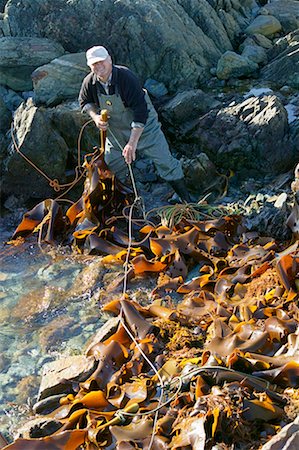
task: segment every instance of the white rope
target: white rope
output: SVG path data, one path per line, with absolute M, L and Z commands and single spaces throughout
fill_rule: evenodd
M 153 429 L 150 442 L 147 450 L 151 450 L 154 440 L 156 424 L 157 424 L 159 410 L 164 406 L 163 400 L 164 392 L 165 388 L 163 380 L 158 371 L 142 349 L 135 337 L 127 326 L 124 319 L 124 311 L 121 305 L 120 314 L 120 321 L 125 330 L 129 336 L 135 344 L 144 359 L 152 369 L 156 375 L 160 383 L 161 391 L 159 399 L 157 408 L 152 411 L 148 412 L 150 414 L 155 412 L 155 415 L 153 425 Z M 129 171 L 134 192 L 135 198 L 133 203 L 130 207 L 128 222 L 128 233 L 129 239 L 126 258 L 124 265 L 124 271 L 123 298 L 124 298 L 126 293 L 127 287 L 127 281 L 129 262 L 130 253 L 132 244 L 132 220 L 133 210 L 137 203 L 141 203 L 142 207 L 143 216 L 145 219 L 145 212 L 144 208 L 143 199 L 138 194 L 131 164 L 128 164 Z M 121 151 L 123 151 L 123 148 L 109 127 L 108 130 L 111 134 L 115 140 Z

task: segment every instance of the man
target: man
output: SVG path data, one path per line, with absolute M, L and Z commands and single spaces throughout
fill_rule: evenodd
M 98 128 L 103 130 L 107 130 L 107 123 L 103 121 L 100 111 L 104 109 L 108 110 L 109 116 L 109 127 L 105 150 L 105 160 L 110 169 L 122 182 L 126 182 L 128 171 L 127 164 L 131 164 L 135 160 L 138 153 L 145 155 L 153 161 L 160 177 L 169 183 L 182 201 L 190 202 L 190 196 L 185 185 L 183 172 L 180 162 L 171 155 L 168 144 L 162 131 L 157 114 L 148 95 L 139 82 L 136 76 L 126 67 L 113 64 L 111 57 L 104 46 L 95 46 L 87 50 L 86 54 L 87 64 L 92 72 L 84 78 L 79 95 L 79 101 L 82 112 L 88 113 Z

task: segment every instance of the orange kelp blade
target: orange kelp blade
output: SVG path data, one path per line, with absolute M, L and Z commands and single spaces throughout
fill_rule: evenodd
M 64 225 L 62 216 L 62 212 L 60 207 L 56 201 L 51 199 L 47 199 L 37 205 L 31 210 L 24 214 L 22 221 L 17 228 L 13 234 L 12 239 L 16 239 L 18 237 L 25 237 L 31 234 L 39 224 L 41 224 L 43 220 L 45 220 L 48 214 L 47 222 L 49 223 L 46 240 L 49 241 L 53 240 L 53 234 L 55 231 L 55 229 L 61 229 Z
M 69 450 L 74 450 L 78 448 L 78 446 L 84 443 L 87 434 L 86 430 L 68 430 L 70 431 L 65 431 L 52 436 L 36 439 L 18 439 L 13 443 L 3 448 L 3 450 Z

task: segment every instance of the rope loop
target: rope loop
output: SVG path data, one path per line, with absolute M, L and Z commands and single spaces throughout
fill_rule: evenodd
M 49 184 L 51 188 L 53 188 L 55 192 L 60 192 L 62 188 L 61 187 L 59 183 L 58 179 L 53 179 L 51 180 L 50 180 Z

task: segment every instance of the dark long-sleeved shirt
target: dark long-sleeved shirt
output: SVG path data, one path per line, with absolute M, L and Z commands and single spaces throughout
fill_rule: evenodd
M 120 95 L 125 107 L 131 109 L 133 116 L 133 122 L 145 124 L 148 117 L 148 111 L 143 89 L 138 79 L 132 71 L 126 67 L 117 65 L 112 65 L 112 75 L 111 80 L 108 86 L 110 96 L 116 93 Z M 105 95 L 106 93 L 104 88 L 97 78 L 95 74 L 91 72 L 84 78 L 79 95 L 79 102 L 82 112 L 87 112 L 90 107 L 94 105 L 99 106 L 97 91 L 97 85 L 100 91 Z

